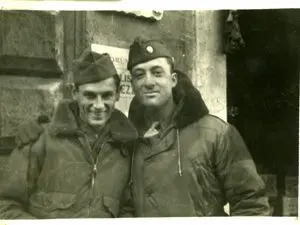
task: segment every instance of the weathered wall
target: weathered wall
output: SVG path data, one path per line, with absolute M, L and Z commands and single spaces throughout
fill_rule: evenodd
M 114 46 L 124 48 L 128 48 L 136 36 L 141 36 L 163 40 L 170 48 L 171 52 L 173 53 L 178 64 L 189 72 L 192 70 L 191 66 L 188 62 L 192 60 L 194 49 L 195 38 L 194 19 L 195 19 L 193 11 L 165 11 L 162 20 L 158 21 L 152 21 L 131 15 L 123 14 L 119 12 L 105 12 L 91 12 L 87 13 L 87 28 L 88 42 Z
M 221 11 L 164 11 L 163 18 L 159 21 L 152 21 L 148 19 L 113 11 L 73 12 L 61 12 L 57 13 L 25 11 L 21 12 L 11 11 L 2 11 L 0 15 L 0 27 L 3 31 L 0 35 L 0 91 L 1 95 L 0 124 L 0 136 L 9 136 L 14 135 L 19 124 L 35 117 L 42 112 L 49 113 L 50 103 L 53 96 L 52 88 L 56 87 L 62 72 L 65 72 L 64 81 L 68 80 L 66 74 L 70 71 L 72 59 L 80 54 L 83 48 L 92 43 L 128 49 L 134 38 L 139 35 L 150 38 L 163 40 L 173 54 L 176 62 L 176 68 L 181 69 L 189 75 L 195 85 L 201 92 L 212 114 L 218 115 L 226 120 L 226 75 L 225 56 L 221 53 L 222 35 L 221 28 L 222 22 Z M 131 99 L 127 100 L 120 108 L 128 108 Z
M 222 35 L 221 30 L 221 11 L 165 11 L 163 17 L 160 21 L 152 21 L 131 15 L 124 14 L 117 12 L 89 12 L 86 17 L 87 41 L 89 44 L 93 43 L 128 49 L 133 40 L 137 36 L 142 36 L 150 38 L 163 40 L 173 54 L 176 62 L 176 68 L 180 69 L 187 73 L 192 79 L 194 83 L 201 92 L 212 114 L 218 115 L 226 120 L 226 61 L 225 57 L 221 52 Z
M 26 121 L 30 119 L 36 118 L 42 113 L 50 115 L 53 108 L 60 96 L 59 91 L 59 81 L 56 79 L 31 78 L 19 76 L 17 77 L 4 76 L 0 76 L 0 113 L 1 111 L 0 130 L 1 136 L 12 136 L 14 135 L 19 124 Z
M 195 85 L 200 91 L 211 113 L 218 116 L 227 121 L 227 94 L 226 90 L 227 86 L 226 71 L 226 56 L 223 52 L 222 28 L 224 22 L 224 18 L 221 11 L 198 11 L 196 14 L 196 42 L 195 47 L 196 51 L 194 54 L 193 76 L 192 78 Z
M 48 12 L 31 12 L 25 11 L 21 12 L 15 11 L 0 11 L 0 26 L 1 30 L 0 39 L 0 138 L 14 136 L 20 124 L 25 121 L 31 120 L 42 113 L 49 114 L 53 107 L 54 103 L 59 96 L 57 92 L 62 72 L 59 65 L 63 62 L 58 63 L 57 50 L 60 43 L 57 27 L 59 23 L 58 18 Z M 5 148 L 0 139 L 0 149 Z
M 222 35 L 221 30 L 222 20 L 220 11 L 165 11 L 163 17 L 160 21 L 152 21 L 148 19 L 113 11 L 73 12 L 62 12 L 54 14 L 49 12 L 18 12 L 14 11 L 8 12 L 2 11 L 0 19 L 0 26 L 3 31 L 0 36 L 0 78 L 1 108 L 0 112 L 1 136 L 13 135 L 21 122 L 31 119 L 41 112 L 48 112 L 48 99 L 53 95 L 49 88 L 53 88 L 50 84 L 57 85 L 61 72 L 66 72 L 70 70 L 71 61 L 85 45 L 94 43 L 128 49 L 134 38 L 140 35 L 146 37 L 163 40 L 173 54 L 176 62 L 176 68 L 181 69 L 189 75 L 195 85 L 201 92 L 212 114 L 218 115 L 226 120 L 226 77 L 225 56 L 221 53 Z M 47 78 L 57 77 L 55 81 Z M 129 100 L 126 104 L 128 108 Z

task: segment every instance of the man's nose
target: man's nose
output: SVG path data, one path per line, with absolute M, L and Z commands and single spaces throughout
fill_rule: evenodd
M 98 96 L 95 101 L 94 104 L 93 103 L 95 109 L 103 109 L 105 107 L 104 102 L 101 96 Z
M 149 72 L 147 72 L 145 77 L 144 84 L 146 87 L 150 88 L 154 86 L 155 82 L 153 77 L 151 73 Z

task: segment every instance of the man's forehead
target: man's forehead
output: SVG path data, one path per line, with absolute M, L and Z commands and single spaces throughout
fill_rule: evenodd
M 115 83 L 113 78 L 109 78 L 102 81 L 91 83 L 84 84 L 79 86 L 79 90 L 81 91 L 98 92 L 104 92 L 111 91 L 115 90 Z
M 133 67 L 133 71 L 136 70 L 140 69 L 144 69 L 154 67 L 162 67 L 168 64 L 167 58 L 163 57 L 158 57 L 160 58 L 153 59 L 143 63 L 137 64 L 137 65 Z

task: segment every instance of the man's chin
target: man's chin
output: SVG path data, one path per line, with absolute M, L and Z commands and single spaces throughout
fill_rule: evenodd
M 94 127 L 103 127 L 104 126 L 106 121 L 102 120 L 89 120 L 89 124 Z
M 143 101 L 143 105 L 147 107 L 154 107 L 155 108 L 160 107 L 160 106 L 159 102 L 154 99 L 152 100 L 147 100 Z

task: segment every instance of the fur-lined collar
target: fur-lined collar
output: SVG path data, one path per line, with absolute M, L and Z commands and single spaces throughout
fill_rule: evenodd
M 49 132 L 54 135 L 76 135 L 79 129 L 77 120 L 78 118 L 77 114 L 78 110 L 78 104 L 74 101 L 66 100 L 62 100 L 58 105 L 55 110 L 54 114 L 49 126 Z M 121 142 L 127 142 L 135 140 L 138 136 L 137 132 L 134 126 L 123 113 L 116 109 L 115 109 L 110 118 L 109 123 L 109 132 L 113 140 Z
M 177 128 L 182 129 L 187 126 L 195 122 L 205 115 L 209 113 L 208 109 L 202 98 L 200 92 L 195 88 L 190 80 L 187 75 L 176 69 L 177 76 L 178 78 L 178 82 L 176 86 L 173 90 L 173 94 L 175 102 L 179 108 L 177 108 L 178 112 L 174 116 L 174 120 Z M 129 119 L 134 123 L 137 128 L 140 128 L 145 122 L 144 115 L 145 111 L 145 107 L 139 103 L 135 97 L 134 97 L 131 103 L 129 111 Z

